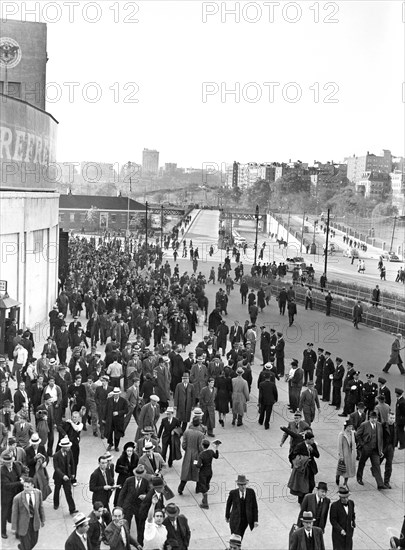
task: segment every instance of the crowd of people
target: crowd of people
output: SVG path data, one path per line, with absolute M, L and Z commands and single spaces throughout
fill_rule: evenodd
M 269 303 L 272 294 L 265 285 L 256 292 L 250 291 L 241 273 L 240 298 L 250 320 L 227 323 L 228 303 L 231 292 L 229 259 L 218 270 L 218 281 L 226 287 L 217 290 L 212 308 L 205 293 L 206 277 L 171 267 L 158 243 L 140 245 L 134 253 L 119 240 L 99 243 L 76 238 L 69 243 L 70 266 L 57 301 L 49 315 L 49 338 L 36 358 L 32 333 L 19 330 L 14 321 L 7 333 L 7 357 L 0 357 L 0 402 L 2 538 L 8 538 L 7 525 L 10 520 L 23 550 L 32 550 L 45 520 L 42 503 L 53 493 L 53 507 L 58 510 L 62 488 L 76 528 L 66 542 L 65 550 L 77 550 L 79 541 L 90 550 L 98 550 L 102 542 L 118 550 L 133 547 L 151 550 L 189 547 L 191 534 L 188 521 L 172 498 L 183 495 L 186 484 L 192 481 L 201 497 L 201 509 L 209 509 L 210 484 L 221 444 L 214 431 L 219 427 L 236 430 L 243 425 L 252 390 L 256 348 L 260 349 L 262 369 L 258 377 L 258 424 L 269 430 L 280 383 L 288 385 L 289 409 L 295 418 L 284 427 L 280 447 L 290 437 L 288 486 L 302 509 L 290 536 L 290 548 L 299 550 L 309 538 L 313 549 L 320 550 L 329 513 L 334 550 L 351 549 L 356 518 L 347 481 L 353 477 L 363 486 L 363 470 L 369 458 L 378 490 L 390 490 L 394 451 L 405 449 L 405 401 L 402 388 L 395 388 L 395 406 L 385 378 L 379 377 L 377 386 L 369 372 L 364 383 L 353 364 L 336 357 L 309 342 L 301 360 L 293 359 L 286 365 L 286 344 L 282 331 L 256 324 L 259 314 Z M 339 499 L 329 506 L 326 482 L 316 480 L 320 454 L 312 427 L 322 399 L 347 419 L 337 438 L 336 481 Z M 237 489 L 229 492 L 224 513 L 231 530 L 229 549 L 241 548 L 245 531 L 259 527 L 259 510 L 256 496 L 245 475 L 237 476 Z M 98 457 L 88 483 L 92 498 L 92 510 L 88 516 L 78 511 L 71 488 L 78 484 L 81 440 L 85 431 L 107 441 L 106 452 Z M 395 338 L 385 372 L 395 363 L 403 371 L 400 333 Z M 182 459 L 178 488 L 170 488 L 164 477 L 166 470 Z M 278 302 L 282 315 L 287 305 L 291 323 L 293 296 L 292 286 Z M 197 326 L 205 326 L 205 335 L 198 341 Z M 53 465 L 53 488 L 48 471 L 50 459 Z M 122 447 L 133 423 L 137 429 Z M 184 357 L 185 350 L 192 342 L 194 349 Z M 121 453 L 114 465 L 112 452 Z M 385 460 L 384 477 L 380 464 Z

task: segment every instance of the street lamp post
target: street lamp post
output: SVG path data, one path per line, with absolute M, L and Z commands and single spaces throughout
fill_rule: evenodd
M 324 272 L 326 278 L 327 276 L 327 268 L 328 254 L 329 234 L 330 213 L 330 209 L 328 209 L 327 214 L 327 218 L 326 235 L 325 252 L 324 257 L 325 255 L 324 264 Z
M 145 205 L 145 234 L 146 252 L 146 263 L 148 266 L 148 203 L 146 200 Z
M 161 208 L 161 249 L 163 249 L 163 230 L 164 212 L 164 207 L 162 203 Z
M 259 214 L 259 207 L 260 206 L 256 205 L 255 215 L 256 223 L 255 242 L 255 248 L 254 261 L 254 265 L 256 265 L 257 259 L 257 250 L 258 232 Z

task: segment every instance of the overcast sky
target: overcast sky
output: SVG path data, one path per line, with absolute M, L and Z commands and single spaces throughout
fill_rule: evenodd
M 177 162 L 179 166 L 201 166 L 203 162 L 239 162 L 342 160 L 346 156 L 390 149 L 397 155 L 404 155 L 404 105 L 402 94 L 404 75 L 404 26 L 401 1 L 285 2 L 231 2 L 167 1 L 103 2 L 81 2 L 74 12 L 74 23 L 70 23 L 67 2 L 60 2 L 60 21 L 53 23 L 49 21 L 58 16 L 53 2 L 42 2 L 42 20 L 48 23 L 48 83 L 56 83 L 47 89 L 50 100 L 59 92 L 60 100 L 47 103 L 47 110 L 59 120 L 58 160 L 96 160 L 110 162 L 140 161 L 143 147 L 160 150 L 160 163 Z M 82 94 L 89 82 L 97 82 L 102 93 L 100 101 L 92 103 L 83 99 Z M 238 84 L 240 88 L 238 103 L 233 95 L 220 95 Z M 74 97 L 70 99 L 66 82 L 78 82 Z M 235 22 L 235 16 L 224 11 L 225 6 L 239 11 L 240 23 Z M 93 98 L 97 90 L 92 86 L 87 88 L 89 98 Z M 13 18 L 25 18 L 21 11 Z M 125 17 L 139 22 L 124 22 Z M 203 101 L 204 85 L 207 93 Z

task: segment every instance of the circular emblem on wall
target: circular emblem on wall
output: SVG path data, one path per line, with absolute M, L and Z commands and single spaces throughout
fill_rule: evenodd
M 22 55 L 21 49 L 19 45 L 14 39 L 7 37 L 0 37 L 0 66 L 8 69 L 16 67 L 19 63 L 21 61 Z

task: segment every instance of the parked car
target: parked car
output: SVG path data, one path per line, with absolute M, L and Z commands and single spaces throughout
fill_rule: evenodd
M 360 254 L 358 249 L 354 248 L 347 248 L 344 252 L 344 256 L 352 258 L 353 257 L 357 259 L 361 258 L 360 257 Z
M 388 261 L 393 262 L 401 262 L 401 260 L 397 255 L 393 253 L 389 253 L 389 256 Z

